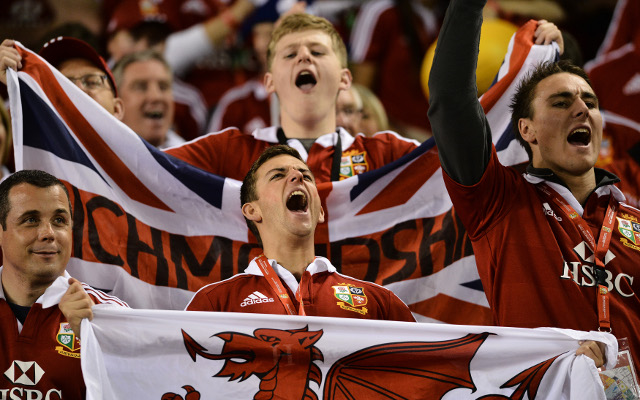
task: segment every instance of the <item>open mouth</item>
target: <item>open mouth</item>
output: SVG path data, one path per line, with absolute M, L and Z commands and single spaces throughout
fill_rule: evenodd
M 287 200 L 286 204 L 287 208 L 291 211 L 298 212 L 303 212 L 307 211 L 308 203 L 306 194 L 299 190 L 295 190 L 297 191 L 292 192 Z
M 580 146 L 586 146 L 590 144 L 591 140 L 591 133 L 588 129 L 584 128 L 578 128 L 570 133 L 567 140 L 570 144 Z
M 151 119 L 158 120 L 162 119 L 164 116 L 164 112 L 162 111 L 148 111 L 144 112 L 144 117 L 147 118 Z
M 303 90 L 310 90 L 316 85 L 317 81 L 315 77 L 311 72 L 307 71 L 302 71 L 296 79 L 295 84 L 297 87 Z

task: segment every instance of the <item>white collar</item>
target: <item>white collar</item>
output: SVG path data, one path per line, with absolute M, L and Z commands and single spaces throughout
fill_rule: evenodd
M 269 264 L 271 265 L 273 269 L 283 282 L 295 293 L 298 287 L 298 282 L 291 272 L 282 266 L 274 259 L 268 259 Z M 329 271 L 331 273 L 337 272 L 336 268 L 332 265 L 330 261 L 324 257 L 316 256 L 312 262 L 307 267 L 305 271 L 313 275 L 317 273 Z M 256 261 L 257 258 L 254 258 L 244 272 L 248 274 L 259 276 L 264 276 Z
M 524 173 L 523 176 L 528 182 L 535 185 L 539 183 L 544 182 L 551 187 L 566 200 L 581 217 L 584 211 L 583 207 L 568 188 L 566 186 L 553 182 L 544 179 L 530 174 Z M 624 194 L 614 185 L 606 185 L 596 188 L 595 192 L 598 197 L 606 195 L 612 195 L 618 202 L 622 203 L 626 201 Z

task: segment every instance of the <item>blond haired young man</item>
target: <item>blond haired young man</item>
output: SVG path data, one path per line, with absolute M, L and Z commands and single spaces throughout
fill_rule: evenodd
M 418 142 L 404 139 L 395 133 L 385 132 L 370 138 L 362 136 L 353 137 L 345 130 L 336 126 L 336 102 L 339 91 L 349 89 L 352 79 L 351 74 L 347 67 L 347 55 L 345 46 L 337 31 L 326 19 L 305 14 L 294 14 L 284 18 L 275 30 L 268 48 L 267 61 L 268 69 L 264 79 L 265 86 L 269 94 L 276 93 L 279 99 L 281 127 L 270 127 L 254 131 L 252 135 L 246 135 L 236 129 L 228 129 L 208 135 L 166 152 L 210 172 L 240 180 L 246 175 L 251 165 L 265 148 L 277 144 L 286 144 L 298 150 L 318 181 L 323 182 L 342 179 L 374 169 L 393 161 L 417 147 Z

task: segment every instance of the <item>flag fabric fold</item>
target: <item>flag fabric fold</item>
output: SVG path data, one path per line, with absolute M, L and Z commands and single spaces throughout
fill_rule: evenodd
M 107 306 L 94 307 L 94 320 L 82 322 L 82 366 L 88 399 L 179 399 L 192 400 L 218 398 L 248 399 L 259 398 L 296 399 L 523 399 L 605 399 L 604 390 L 593 361 L 585 356 L 574 356 L 580 340 L 597 340 L 606 344 L 609 359 L 615 359 L 617 344 L 615 338 L 607 333 L 542 328 L 534 329 L 447 325 L 316 317 L 282 316 L 252 314 L 121 309 Z
M 240 182 L 207 173 L 155 149 L 118 121 L 36 54 L 19 45 L 23 67 L 19 72 L 9 71 L 8 83 L 15 141 L 15 159 L 17 169 L 41 169 L 53 174 L 69 185 L 74 215 L 74 246 L 69 272 L 78 279 L 121 298 L 135 308 L 183 309 L 195 291 L 207 284 L 224 279 L 244 270 L 252 258 L 260 254 L 260 249 L 248 231 L 240 210 L 239 191 Z M 316 233 L 316 254 L 327 257 L 342 273 L 390 287 L 407 303 L 420 321 L 489 325 L 492 318 L 475 266 L 471 244 L 452 206 L 443 182 L 436 146 L 431 138 L 406 156 L 382 168 L 338 182 L 318 184 L 318 189 L 326 207 L 327 221 L 319 226 Z M 513 38 L 497 81 L 481 100 L 494 134 L 494 142 L 504 163 L 515 164 L 526 161 L 526 154 L 509 133 L 509 100 L 520 78 L 533 65 L 556 57 L 557 45 L 539 46 L 532 43 L 535 22 L 529 22 Z

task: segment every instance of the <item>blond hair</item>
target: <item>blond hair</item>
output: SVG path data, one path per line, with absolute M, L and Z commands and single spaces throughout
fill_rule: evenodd
M 347 68 L 347 52 L 346 47 L 342 38 L 331 23 L 324 18 L 315 16 L 308 14 L 299 13 L 290 15 L 283 19 L 275 29 L 272 34 L 267 51 L 267 67 L 270 72 L 275 52 L 275 48 L 280 39 L 286 35 L 292 33 L 301 32 L 311 30 L 317 30 L 326 34 L 331 38 L 333 46 L 333 50 L 338 57 L 342 68 Z

